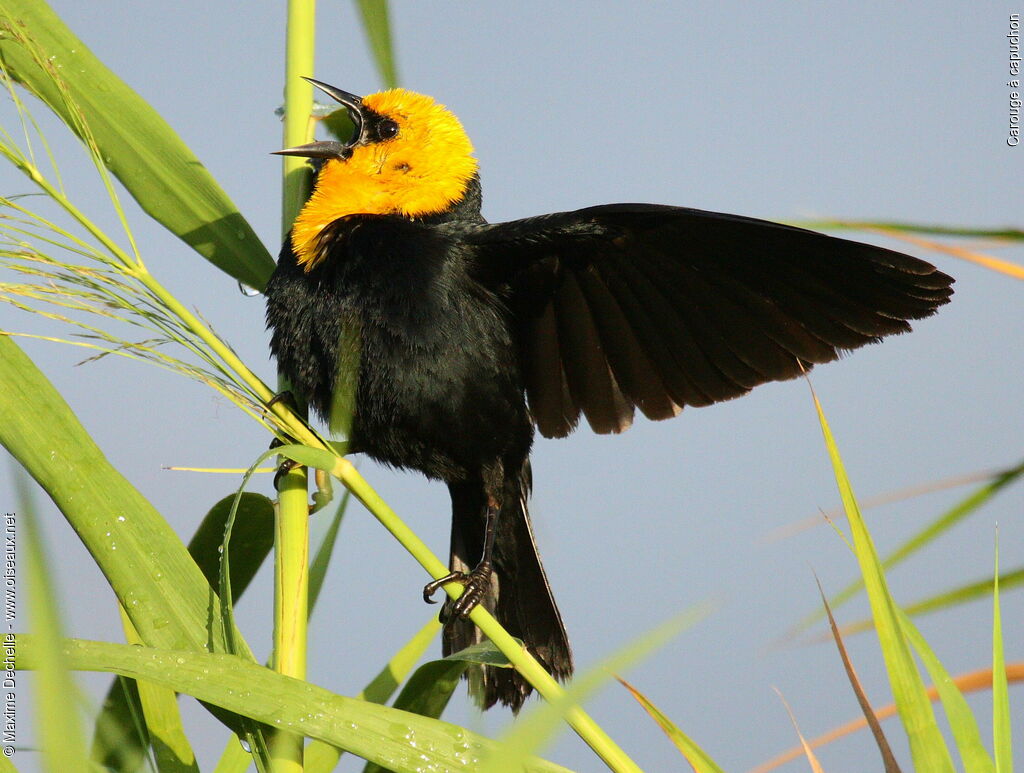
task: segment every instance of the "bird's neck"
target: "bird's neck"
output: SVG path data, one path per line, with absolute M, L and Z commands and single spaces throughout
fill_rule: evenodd
M 293 225 L 291 236 L 292 247 L 297 261 L 308 273 L 325 257 L 319 239 L 325 228 L 340 219 L 358 215 L 395 215 L 430 223 L 436 223 L 456 221 L 481 222 L 481 188 L 478 175 L 474 172 L 458 191 L 449 187 L 436 189 L 433 193 L 422 185 L 414 196 L 379 179 L 370 178 L 358 169 L 345 164 L 327 164 L 320 170 L 315 188 Z

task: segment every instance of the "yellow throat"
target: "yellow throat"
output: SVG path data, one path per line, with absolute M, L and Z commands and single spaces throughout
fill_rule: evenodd
M 390 139 L 353 147 L 349 159 L 328 159 L 319 173 L 314 191 L 293 225 L 291 240 L 298 264 L 308 272 L 324 259 L 325 253 L 318 241 L 324 228 L 340 218 L 358 214 L 391 214 L 414 218 L 441 213 L 461 199 L 478 167 L 470 141 L 456 116 L 430 97 L 402 89 L 393 89 L 364 97 L 361 104 L 398 124 L 398 132 Z

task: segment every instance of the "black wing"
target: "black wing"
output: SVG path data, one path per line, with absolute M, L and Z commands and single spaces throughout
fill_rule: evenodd
M 952 279 L 925 262 L 890 250 L 752 218 L 665 206 L 621 203 L 482 227 L 465 237 L 476 247 L 476 269 L 484 283 L 506 287 L 517 323 L 530 409 L 543 436 L 566 436 L 577 424 L 581 411 L 598 433 L 619 432 L 629 427 L 636 406 L 651 420 L 675 416 L 686 405 L 700 406 L 740 396 L 758 384 L 795 377 L 814 364 L 835 360 L 841 353 L 911 329 L 907 321 L 931 315 L 952 296 Z

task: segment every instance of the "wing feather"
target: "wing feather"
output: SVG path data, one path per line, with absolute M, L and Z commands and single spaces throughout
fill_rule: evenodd
M 619 302 L 630 324 L 637 332 L 639 340 L 662 378 L 674 402 L 680 405 L 702 406 L 745 393 L 745 388 L 726 378 L 704 353 L 681 314 L 630 262 L 609 259 L 601 261 L 599 267 L 608 287 Z
M 540 432 L 546 437 L 563 437 L 572 432 L 578 422 L 579 410 L 569 391 L 561 358 L 554 300 L 550 299 L 546 304 L 542 313 L 528 323 L 529 327 L 523 358 L 524 373 L 531 412 Z
M 682 410 L 682 406 L 673 401 L 661 378 L 639 341 L 633 326 L 627 320 L 614 296 L 608 288 L 593 265 L 575 275 L 592 313 L 610 365 L 624 398 L 639 408 L 648 419 L 657 420 L 673 417 Z
M 633 404 L 624 398 L 606 359 L 602 339 L 594 322 L 592 313 L 573 273 L 567 273 L 560 284 L 555 302 L 559 339 L 559 349 L 569 389 L 575 403 L 581 408 L 593 430 L 602 434 L 625 431 L 633 421 Z
M 501 224 L 475 226 L 462 236 L 473 249 L 478 279 L 507 297 L 519 332 L 528 400 L 539 430 L 546 436 L 563 436 L 574 428 L 582 411 L 596 432 L 618 432 L 629 426 L 634 405 L 652 420 L 677 415 L 685 405 L 700 406 L 736 397 L 765 382 L 795 377 L 815 364 L 835 360 L 841 353 L 911 329 L 908 321 L 928 317 L 951 298 L 953 280 L 924 261 L 893 251 L 788 226 L 737 216 L 655 205 L 622 204 L 597 207 Z

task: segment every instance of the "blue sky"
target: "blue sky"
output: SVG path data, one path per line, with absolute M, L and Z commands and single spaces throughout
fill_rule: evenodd
M 435 96 L 460 115 L 480 158 L 486 217 L 495 221 L 616 201 L 650 201 L 785 220 L 828 216 L 993 227 L 1023 225 L 1024 147 L 1009 148 L 1008 17 L 1020 5 L 913 1 L 905 3 L 511 3 L 393 3 L 392 18 L 401 84 Z M 813 571 L 829 592 L 839 589 L 857 570 L 843 543 L 828 526 L 769 544 L 767 532 L 836 505 L 837 496 L 807 387 L 800 381 L 762 386 L 745 398 L 656 423 L 641 420 L 623 437 L 597 437 L 585 432 L 536 444 L 534 513 L 541 551 L 583 670 L 677 612 L 713 598 L 718 610 L 627 675 L 729 771 L 746 769 L 794 743 L 794 734 L 773 686 L 782 691 L 808 737 L 858 715 L 834 648 L 825 645 L 773 650 L 771 642 L 818 603 Z M 1024 341 L 1020 283 L 943 255 L 903 246 L 958 278 L 953 303 L 913 332 L 814 371 L 813 378 L 859 495 L 1019 462 L 1024 422 L 1020 402 Z M 279 238 L 279 148 L 284 9 L 279 4 L 58 2 L 53 7 L 100 57 L 162 113 L 215 175 L 274 254 Z M 247 466 L 270 439 L 225 401 L 178 377 L 112 358 L 75 368 L 81 353 L 49 343 L 24 344 L 111 459 L 187 539 L 210 505 L 238 485 L 236 480 L 165 471 L 165 465 Z M 364 511 L 351 509 L 311 632 L 310 679 L 333 690 L 353 694 L 431 613 L 418 598 L 424 574 Z M 261 298 L 244 298 L 230 281 L 131 206 L 132 224 L 148 266 L 189 306 L 197 307 L 259 373 L 272 381 Z M 999 524 L 1004 568 L 1024 563 L 1024 494 L 1019 486 L 890 576 L 897 597 L 907 602 L 991 572 L 994 525 Z M 56 511 L 43 509 L 71 635 L 102 639 L 118 629 L 116 607 L 104 580 Z M 359 94 L 381 88 L 350 3 L 323 4 L 320 13 L 316 77 Z M 445 487 L 363 462 L 364 475 L 441 555 L 447 551 L 449 507 Z M 682 769 L 673 749 L 625 692 L 610 685 L 591 705 L 594 714 L 646 770 Z M 986 666 L 990 609 L 983 603 L 921 619 L 921 627 L 953 673 Z M 893 547 L 968 492 L 963 488 L 867 511 L 880 550 Z M 46 121 L 68 188 L 114 231 L 114 222 L 87 162 L 58 125 Z M 240 622 L 255 650 L 267 652 L 272 590 L 264 572 L 239 606 Z M 888 689 L 874 640 L 860 635 L 848 644 L 871 700 L 888 703 Z M 860 770 L 877 760 L 866 736 L 841 742 L 821 754 L 828 771 Z M 223 744 L 222 729 L 191 706 L 187 717 L 207 769 Z M 1023 657 L 1024 615 L 1020 593 L 1008 593 L 1003 605 L 1010 659 Z M 545 756 L 580 771 L 599 769 L 596 760 L 568 733 Z M 447 718 L 495 733 L 508 719 L 500 711 L 479 718 L 460 692 Z M 0 326 L 25 331 L 37 323 L 4 307 Z M 11 170 L 0 170 L 5 194 L 29 189 Z M 1024 249 L 988 246 L 991 253 L 1024 264 Z M 865 614 L 859 601 L 842 612 L 847 621 Z M 93 697 L 107 680 L 86 676 Z M 1018 687 L 1010 692 L 1019 717 L 1024 707 Z M 971 702 L 987 716 L 987 695 Z M 270 494 L 269 478 L 254 487 Z

